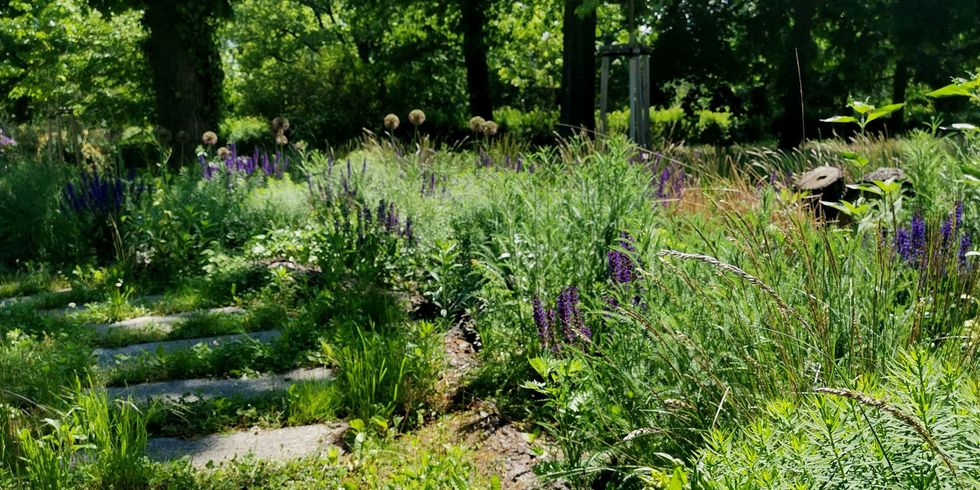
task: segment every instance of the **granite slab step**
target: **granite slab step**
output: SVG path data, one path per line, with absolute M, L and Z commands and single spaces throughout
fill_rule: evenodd
M 138 330 L 150 327 L 155 327 L 166 334 L 172 331 L 175 325 L 188 319 L 196 315 L 208 314 L 213 315 L 221 314 L 226 315 L 240 315 L 245 313 L 244 309 L 237 307 L 225 307 L 205 310 L 199 310 L 169 315 L 158 315 L 144 316 L 116 322 L 105 324 L 93 325 L 90 327 L 98 332 L 103 334 L 112 330 Z
M 228 434 L 214 435 L 188 440 L 177 438 L 152 438 L 148 441 L 147 452 L 150 458 L 156 461 L 164 462 L 187 457 L 191 465 L 197 468 L 206 468 L 210 462 L 216 465 L 250 454 L 259 460 L 276 461 L 286 461 L 328 451 L 332 447 L 340 450 L 343 436 L 350 426 L 342 421 L 333 423 L 291 427 L 276 429 L 256 429 Z
M 281 335 L 282 330 L 267 330 L 240 334 L 236 334 L 208 337 L 175 340 L 135 344 L 119 348 L 105 349 L 100 348 L 94 350 L 93 355 L 97 357 L 97 364 L 101 367 L 109 366 L 115 363 L 119 357 L 134 357 L 149 353 L 155 353 L 159 352 L 168 353 L 192 348 L 198 345 L 207 345 L 211 349 L 246 341 L 255 341 L 265 343 L 270 342 Z
M 131 399 L 136 402 L 151 401 L 176 402 L 180 401 L 193 402 L 200 400 L 219 398 L 238 398 L 247 399 L 278 391 L 284 391 L 295 382 L 304 381 L 320 381 L 333 379 L 333 370 L 322 368 L 300 369 L 282 374 L 272 374 L 249 378 L 223 379 L 196 379 L 146 383 L 122 387 L 106 387 L 109 397 L 116 399 Z

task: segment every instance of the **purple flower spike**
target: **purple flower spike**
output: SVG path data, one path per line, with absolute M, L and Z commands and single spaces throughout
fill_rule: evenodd
M 926 226 L 924 218 L 921 214 L 916 214 L 912 219 L 910 235 L 910 239 L 913 256 L 917 258 L 923 256 L 926 248 Z
M 967 253 L 969 252 L 972 245 L 972 240 L 968 233 L 964 233 L 960 241 L 960 245 L 958 254 L 958 258 L 961 268 L 965 268 L 968 264 L 967 263 Z

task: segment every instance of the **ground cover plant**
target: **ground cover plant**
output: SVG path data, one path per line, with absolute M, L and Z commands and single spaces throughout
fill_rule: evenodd
M 480 445 L 452 432 L 440 434 L 450 445 L 412 464 L 379 470 L 375 458 L 441 426 L 440 419 L 492 400 L 495 415 L 516 425 L 537 461 L 531 481 L 569 486 L 759 488 L 832 484 L 962 488 L 979 478 L 972 452 L 978 427 L 970 408 L 976 394 L 976 270 L 972 250 L 976 196 L 962 177 L 974 136 L 961 134 L 938 138 L 920 132 L 897 140 L 821 141 L 792 154 L 753 148 L 645 151 L 619 139 L 566 139 L 554 150 L 523 150 L 516 156 L 490 137 L 470 151 L 410 152 L 402 141 L 370 137 L 344 158 L 312 152 L 294 155 L 297 175 L 214 165 L 156 177 L 154 186 L 197 190 L 142 196 L 106 240 L 111 259 L 74 268 L 54 262 L 8 276 L 10 296 L 41 295 L 3 306 L 4 478 L 16 485 L 44 488 L 121 486 L 136 481 L 156 487 L 239 485 L 416 486 L 439 474 L 429 487 L 519 485 L 481 460 Z M 183 439 L 343 422 L 350 425 L 333 450 L 282 465 L 241 460 L 213 474 L 179 462 L 155 462 L 146 442 L 168 437 Z M 853 175 L 868 169 L 849 154 L 895 154 L 917 184 L 911 193 L 890 182 L 876 182 L 866 196 L 839 205 L 853 214 L 846 223 L 825 222 L 814 214 L 815 201 L 794 189 L 786 176 L 822 163 L 839 164 Z M 293 382 L 286 390 L 242 397 L 113 400 L 98 388 L 129 389 L 151 382 L 198 379 L 236 382 L 320 366 L 332 372 L 330 379 Z M 242 215 L 211 233 L 197 221 L 154 219 L 201 196 L 208 216 L 244 212 L 248 193 L 267 193 L 285 193 L 290 211 Z M 476 362 L 447 403 L 438 401 L 453 360 L 445 339 L 465 323 Z M 156 347 L 97 362 L 91 349 L 124 349 L 143 342 L 193 342 L 174 351 Z M 156 227 L 202 240 L 197 255 L 144 237 L 165 237 Z M 210 345 L 193 341 L 275 330 L 276 338 Z M 208 307 L 240 307 L 243 314 L 209 313 Z M 137 329 L 112 327 L 157 314 Z M 945 187 L 936 181 L 950 177 L 963 183 Z
M 958 489 L 980 487 L 980 251 L 980 144 L 976 6 L 968 0 L 925 6 L 906 0 L 808 4 L 804 2 L 407 2 L 259 0 L 150 2 L 45 1 L 0 3 L 0 206 L 0 489 L 517 488 L 713 489 L 854 488 Z M 641 60 L 595 58 L 601 52 L 653 53 L 654 69 L 644 73 Z M 642 95 L 653 100 L 637 114 L 626 108 Z

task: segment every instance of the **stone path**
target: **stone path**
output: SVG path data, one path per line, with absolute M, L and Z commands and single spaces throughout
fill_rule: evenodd
M 106 324 L 94 325 L 90 327 L 100 333 L 105 333 L 111 330 L 138 330 L 150 327 L 154 327 L 165 333 L 169 333 L 176 324 L 186 320 L 196 315 L 211 314 L 239 315 L 246 313 L 243 309 L 236 307 L 225 307 L 206 310 L 201 310 L 162 316 L 144 316 Z
M 95 349 L 93 355 L 97 357 L 97 363 L 101 368 L 113 365 L 119 357 L 135 357 L 143 354 L 160 352 L 168 353 L 191 348 L 202 344 L 212 348 L 216 348 L 246 341 L 254 341 L 267 343 L 280 336 L 282 332 L 278 330 L 268 330 L 264 331 L 210 337 L 186 339 L 135 344 L 124 347 L 111 349 Z
M 258 459 L 282 461 L 302 457 L 335 447 L 340 448 L 342 437 L 349 427 L 345 422 L 301 426 L 270 430 L 256 429 L 224 435 L 213 435 L 191 440 L 176 438 L 155 438 L 149 440 L 147 451 L 152 460 L 166 461 L 188 457 L 192 466 L 203 469 L 210 461 L 217 465 L 250 453 Z
M 314 368 L 312 369 L 300 369 L 279 375 L 264 375 L 253 378 L 225 379 L 193 379 L 146 383 L 123 387 L 110 387 L 106 389 L 111 398 L 122 399 L 130 398 L 136 401 L 154 400 L 171 402 L 180 401 L 192 402 L 204 399 L 223 398 L 253 398 L 260 395 L 276 391 L 284 391 L 296 381 L 316 381 L 333 379 L 333 372 L 326 368 Z

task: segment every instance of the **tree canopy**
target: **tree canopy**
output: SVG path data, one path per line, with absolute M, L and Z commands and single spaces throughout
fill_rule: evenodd
M 651 103 L 661 109 L 678 109 L 691 119 L 704 110 L 729 114 L 733 125 L 728 141 L 778 138 L 785 146 L 832 130 L 818 120 L 838 111 L 853 97 L 873 103 L 923 101 L 925 92 L 980 69 L 980 0 L 809 0 L 641 1 L 525 0 L 520 2 L 441 0 L 255 0 L 157 1 L 40 0 L 0 2 L 0 117 L 22 122 L 47 119 L 54 112 L 67 109 L 90 124 L 111 127 L 154 125 L 194 133 L 242 118 L 290 117 L 302 138 L 335 144 L 358 135 L 362 127 L 377 129 L 384 114 L 424 107 L 434 128 L 447 133 L 462 131 L 471 115 L 506 119 L 507 130 L 548 132 L 557 119 L 590 127 L 596 107 L 596 47 L 634 40 L 652 47 Z M 919 125 L 936 115 L 927 102 L 875 123 L 891 131 Z M 627 107 L 625 62 L 612 64 L 611 108 Z M 941 109 L 955 109 L 958 102 L 942 101 Z

